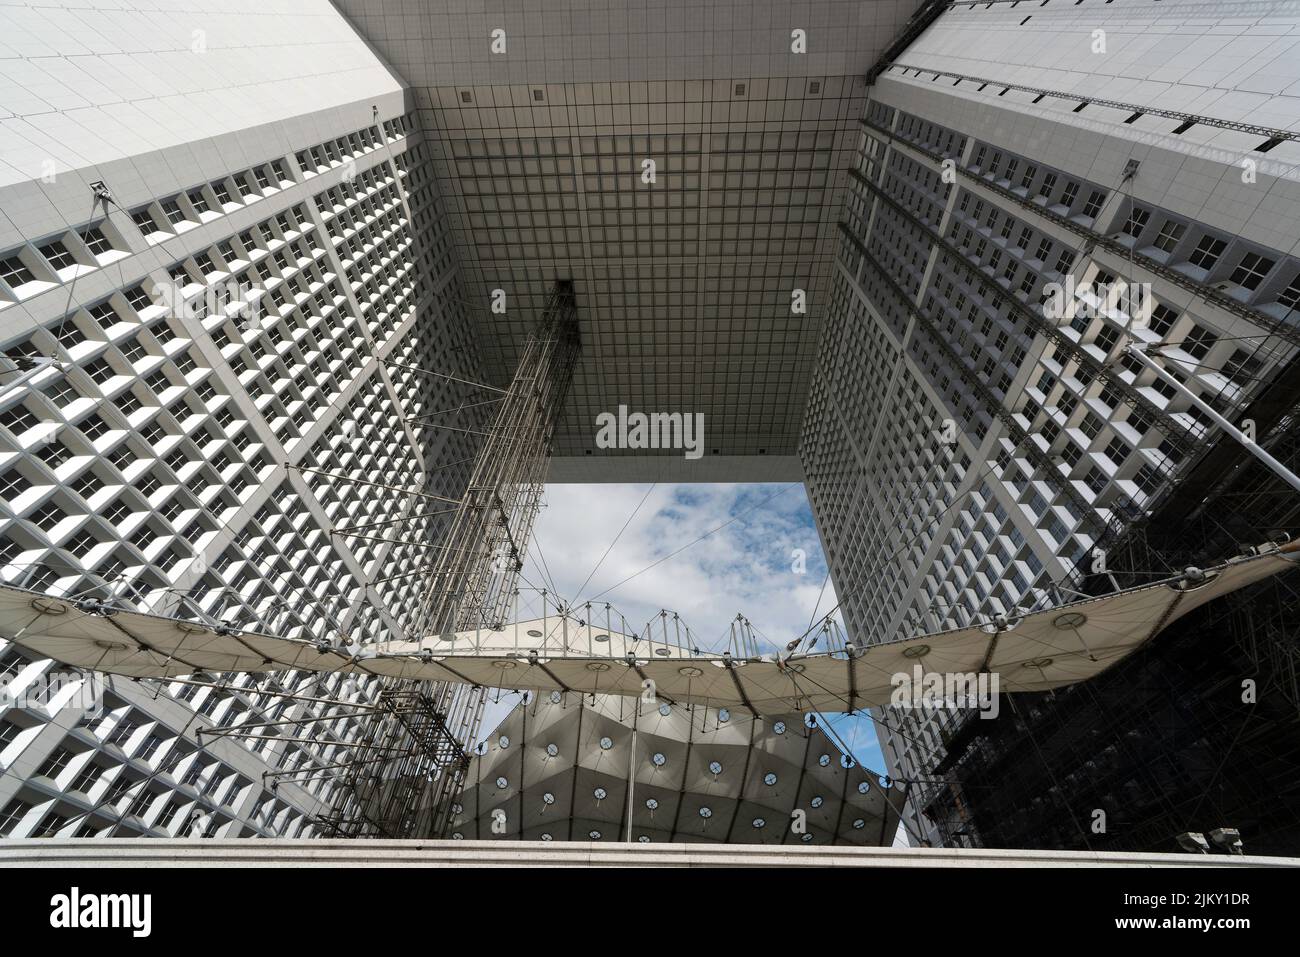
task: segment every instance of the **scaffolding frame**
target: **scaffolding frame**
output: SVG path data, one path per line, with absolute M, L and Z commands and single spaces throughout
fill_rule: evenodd
M 553 434 L 562 411 L 580 349 L 572 283 L 559 280 L 553 287 L 539 321 L 526 342 L 511 383 L 506 390 L 461 380 L 465 385 L 500 393 L 491 425 L 485 433 L 464 495 L 452 504 L 442 543 L 427 543 L 438 550 L 434 562 L 420 571 L 426 576 L 407 634 L 425 646 L 457 631 L 502 625 L 517 591 L 525 551 L 541 503 Z M 442 833 L 469 763 L 466 751 L 478 734 L 486 701 L 484 687 L 447 682 L 411 682 L 388 678 L 381 685 L 378 707 L 363 718 L 363 732 L 339 775 L 329 811 L 316 819 L 327 837 L 431 838 Z M 375 761 L 375 755 L 391 755 L 391 759 Z
M 1008 712 L 991 722 L 963 713 L 923 789 L 921 809 L 947 843 L 1115 851 L 1179 850 L 1177 834 L 1223 826 L 1239 828 L 1250 852 L 1295 855 L 1300 847 L 1300 679 L 1300 573 L 1293 573 L 1236 592 L 1174 624 L 1157 642 L 1089 683 L 1048 693 L 1015 696 Z M 1089 595 L 1137 584 L 1265 540 L 1284 540 L 1300 534 L 1300 498 L 1281 475 L 1226 436 L 1204 451 L 1187 486 L 1176 487 L 1140 522 L 1105 542 L 1109 570 L 1106 574 L 1076 573 L 1069 586 Z M 1284 382 L 1260 444 L 1292 471 L 1300 464 L 1300 390 Z M 1091 808 L 1109 811 L 1104 830 L 1094 831 Z M 1253 701 L 1243 701 L 1246 681 L 1251 683 Z

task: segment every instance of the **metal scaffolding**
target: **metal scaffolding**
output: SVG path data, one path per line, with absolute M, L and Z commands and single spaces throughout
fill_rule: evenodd
M 515 593 L 527 543 L 541 500 L 552 436 L 576 365 L 579 344 L 572 284 L 563 280 L 554 286 L 538 325 L 525 344 L 513 380 L 506 389 L 468 382 L 473 388 L 500 394 L 497 411 L 480 447 L 465 494 L 449 507 L 450 519 L 433 564 L 422 570 L 426 577 L 408 635 L 423 643 L 458 630 L 500 626 Z M 329 813 L 318 819 L 326 835 L 346 837 L 430 837 L 442 833 L 452 802 L 462 786 L 468 762 L 466 749 L 477 735 L 485 703 L 483 687 L 453 683 L 411 682 L 388 678 L 380 689 L 380 707 L 365 716 L 362 734 L 341 771 Z
M 524 552 L 541 500 L 553 432 L 564 402 L 578 354 L 578 340 L 571 283 L 556 283 L 537 327 L 524 346 L 511 386 L 503 392 L 496 416 L 477 457 L 465 495 L 455 509 L 446 541 L 430 575 L 414 619 L 413 634 L 421 639 L 434 638 L 450 631 L 501 624 L 522 566 Z
M 1294 855 L 1300 847 L 1300 663 L 1300 573 L 1293 573 L 1240 590 L 1178 622 L 1147 648 L 1088 683 L 1048 693 L 1018 696 L 998 720 L 982 721 L 967 713 L 945 742 L 945 755 L 931 770 L 922 809 L 950 843 L 1097 850 L 1178 850 L 1177 834 L 1223 826 L 1238 828 L 1249 852 Z M 1070 584 L 1086 594 L 1143 583 L 1172 569 L 1203 563 L 1208 555 L 1247 550 L 1251 542 L 1300 536 L 1300 498 L 1282 476 L 1227 437 L 1206 450 L 1186 481 L 1173 489 L 1148 518 L 1106 543 L 1109 569 L 1104 575 L 1081 574 Z M 1257 403 L 1262 447 L 1291 471 L 1300 466 L 1300 390 L 1295 387 L 1294 366 L 1280 378 L 1267 407 Z

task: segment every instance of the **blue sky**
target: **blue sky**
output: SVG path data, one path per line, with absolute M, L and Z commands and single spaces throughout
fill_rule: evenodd
M 633 485 L 548 485 L 523 576 L 531 586 L 553 588 L 569 600 L 609 601 L 639 630 L 663 608 L 680 614 L 704 650 L 723 650 L 730 621 L 741 611 L 759 633 L 780 647 L 807 629 L 815 613 L 819 617 L 835 607 L 836 599 L 803 485 L 721 484 Z M 864 766 L 883 772 L 884 765 L 871 719 L 828 715 L 835 729 Z M 540 600 L 524 594 L 519 615 L 540 614 Z M 796 571 L 797 549 L 804 553 L 803 572 Z M 617 541 L 597 568 L 598 560 L 618 535 Z M 702 541 L 694 540 L 725 524 Z

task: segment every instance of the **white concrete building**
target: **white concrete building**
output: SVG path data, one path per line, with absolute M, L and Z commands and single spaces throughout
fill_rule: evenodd
M 883 641 L 1031 606 L 1107 543 L 1107 535 L 1150 509 L 1216 432 L 1190 401 L 1122 351 L 1128 334 L 1141 342 L 1166 344 L 1157 361 L 1226 416 L 1246 421 L 1251 404 L 1295 355 L 1300 336 L 1300 248 L 1297 243 L 1299 137 L 1291 132 L 1300 113 L 1300 40 L 1285 18 L 1294 5 L 1126 1 L 1058 3 L 954 4 L 878 78 L 863 120 L 818 377 L 813 378 L 801 449 L 810 496 L 851 629 L 869 641 Z M 891 772 L 902 779 L 927 779 L 956 716 L 899 711 L 881 716 L 898 729 L 883 742 Z M 1080 309 L 1073 288 L 1121 282 L 1146 288 L 1148 317 L 1133 324 L 1125 308 Z M 1071 310 L 1055 318 L 1043 306 L 1055 284 L 1071 289 Z
M 471 434 L 408 421 L 459 396 L 450 386 L 386 361 L 501 382 L 555 279 L 573 281 L 584 348 L 556 445 L 552 480 L 805 481 L 850 630 L 871 643 L 1033 605 L 1170 489 L 1213 434 L 1205 416 L 1123 350 L 1128 336 L 1160 347 L 1157 361 L 1225 414 L 1241 420 L 1295 357 L 1300 296 L 1297 5 L 1291 0 L 1062 0 L 962 3 L 716 0 L 674 8 L 573 9 L 511 1 L 487 13 L 393 0 L 215 0 L 201 7 L 165 0 L 149 11 L 0 2 L 0 577 L 8 582 L 304 635 L 353 626 L 382 639 L 401 635 L 423 547 L 337 531 L 398 516 L 407 499 L 369 481 L 458 496 L 476 446 Z M 331 785 L 264 787 L 262 775 L 335 755 L 335 744 L 198 747 L 195 724 L 241 720 L 279 704 L 249 680 L 226 692 L 114 682 L 102 713 L 0 706 L 0 836 L 107 834 L 303 835 Z M 597 449 L 595 416 L 622 406 L 707 415 L 702 459 Z M 910 823 L 940 840 L 923 813 L 927 777 L 956 719 L 892 714 L 885 752 L 895 778 L 911 781 Z M 1060 315 L 1043 312 L 1044 294 L 1123 281 L 1150 290 L 1140 329 L 1127 311 L 1068 297 Z M 18 690 L 58 668 L 0 643 L 0 676 Z M 922 6 L 939 16 L 913 43 L 878 62 Z M 437 519 L 417 519 L 402 541 L 436 541 Z
M 466 434 L 410 426 L 405 418 L 444 405 L 447 384 L 384 364 L 383 360 L 477 371 L 453 259 L 423 140 L 412 129 L 402 84 L 328 3 L 279 2 L 89 10 L 82 5 L 4 6 L 0 93 L 5 131 L 0 163 L 0 548 L 4 580 L 60 594 L 109 598 L 122 605 L 320 635 L 336 627 L 399 635 L 416 579 L 376 582 L 414 567 L 424 550 L 414 545 L 340 536 L 335 529 L 393 517 L 410 499 L 338 476 L 459 495 L 474 448 Z M 163 688 L 111 681 L 95 714 L 67 706 L 0 707 L 0 835 L 109 834 L 297 835 L 331 792 L 328 779 L 271 789 L 265 772 L 329 764 L 334 744 L 197 742 L 195 727 L 291 717 L 321 705 L 257 693 L 262 688 L 325 696 L 341 689 L 290 675 L 272 687 L 244 678 L 228 692 L 178 685 Z M 13 699 L 60 670 L 0 640 L 0 671 Z M 407 525 L 408 540 L 435 534 L 427 519 Z M 110 190 L 111 202 L 97 201 L 96 182 Z M 341 719 L 332 736 L 345 742 L 349 729 Z

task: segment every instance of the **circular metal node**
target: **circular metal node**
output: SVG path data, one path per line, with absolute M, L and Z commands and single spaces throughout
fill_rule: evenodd
M 923 644 L 911 646 L 903 650 L 903 656 L 910 659 L 919 659 L 929 654 L 931 650 L 930 646 Z
M 1087 616 L 1081 613 L 1075 612 L 1067 612 L 1056 617 L 1052 623 L 1055 628 L 1062 630 L 1067 630 L 1076 629 L 1087 622 Z

